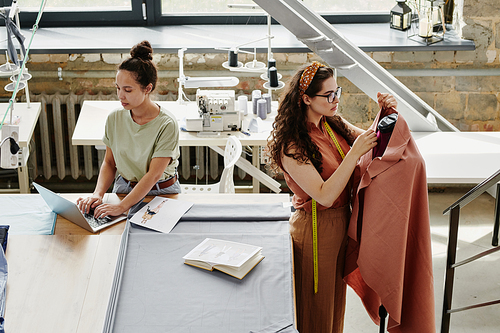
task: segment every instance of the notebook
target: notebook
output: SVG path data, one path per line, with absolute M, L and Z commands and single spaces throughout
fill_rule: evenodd
M 95 218 L 92 210 L 88 215 L 81 212 L 75 203 L 65 198 L 34 182 L 33 184 L 41 196 L 47 204 L 54 212 L 75 224 L 89 231 L 94 233 L 110 226 L 122 220 L 126 219 L 126 215 L 114 216 L 110 216 L 102 218 Z

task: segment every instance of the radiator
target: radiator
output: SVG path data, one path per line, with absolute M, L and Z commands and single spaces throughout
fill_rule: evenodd
M 33 178 L 42 177 L 48 180 L 55 176 L 62 180 L 69 176 L 74 179 L 84 178 L 90 179 L 98 175 L 99 169 L 104 156 L 104 151 L 96 149 L 92 146 L 72 146 L 71 138 L 84 100 L 117 100 L 116 94 L 106 95 L 100 93 L 96 95 L 85 94 L 79 95 L 72 93 L 65 95 L 58 93 L 50 95 L 42 93 L 38 95 L 30 95 L 31 102 L 41 102 L 41 112 L 31 145 L 30 165 L 34 168 Z M 178 170 L 181 181 L 212 183 L 219 178 L 223 168 L 223 157 L 207 147 L 181 147 L 181 153 Z M 153 100 L 175 100 L 177 96 L 170 93 L 166 95 L 155 95 Z M 239 168 L 235 168 L 235 179 L 245 179 L 246 173 Z

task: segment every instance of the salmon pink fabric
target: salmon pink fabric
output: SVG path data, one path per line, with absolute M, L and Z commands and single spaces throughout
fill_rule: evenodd
M 354 194 L 353 209 L 348 232 L 348 245 L 344 275 L 345 282 L 358 294 L 372 320 L 378 325 L 380 321 L 378 313 L 379 307 L 383 304 L 389 314 L 388 329 L 390 333 L 435 332 L 435 317 L 429 211 L 425 164 L 404 118 L 399 114 L 397 121 L 383 156 L 373 158 L 372 151 L 365 154 L 359 161 L 354 173 Z M 375 131 L 379 120 L 388 114 L 398 111 L 391 109 L 379 112 L 371 128 Z

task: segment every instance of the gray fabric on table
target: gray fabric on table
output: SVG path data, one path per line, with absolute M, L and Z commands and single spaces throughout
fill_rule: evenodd
M 298 332 L 294 327 L 293 323 L 288 320 L 282 320 L 257 331 L 250 331 L 250 333 L 296 333 Z
M 238 234 L 245 233 L 259 234 L 266 233 L 289 234 L 289 224 L 288 219 L 284 221 L 264 221 L 236 222 L 230 223 L 231 221 L 218 222 L 216 221 L 179 221 L 176 226 L 172 229 L 170 233 L 202 233 L 206 234 L 213 233 L 234 233 Z M 134 224 L 131 224 L 130 229 L 130 233 L 155 233 L 158 232 L 145 227 Z
M 111 332 L 113 327 L 114 320 L 118 299 L 121 282 L 123 275 L 125 260 L 130 232 L 129 232 L 131 223 L 127 219 L 124 231 L 121 236 L 120 248 L 119 249 L 118 256 L 113 279 L 113 283 L 111 287 L 106 314 L 104 321 L 103 328 L 102 332 Z
M 231 222 L 238 221 L 277 221 L 288 220 L 291 215 L 291 207 L 284 207 L 283 203 L 257 204 L 202 204 L 196 203 L 181 217 L 180 221 L 227 221 Z M 142 202 L 132 207 L 129 213 L 129 218 L 148 203 Z
M 254 233 L 258 234 L 265 233 L 281 233 L 288 234 L 289 230 L 289 225 L 288 220 L 291 214 L 290 207 L 284 207 L 282 203 L 273 203 L 269 204 L 194 204 L 188 212 L 184 215 L 170 233 Z M 133 224 L 131 224 L 130 233 L 147 233 L 156 232 L 147 228 Z M 138 205 L 130 215 L 132 215 L 147 203 L 142 203 L 142 205 Z
M 119 291 L 116 295 L 117 301 L 111 300 L 116 309 L 107 312 L 114 313 L 114 319 L 107 318 L 107 322 L 112 323 L 104 332 L 136 333 L 147 332 L 159 332 L 186 333 L 191 332 L 214 333 L 229 333 L 258 331 L 283 320 L 293 323 L 294 316 L 293 307 L 291 242 L 289 234 L 229 234 L 137 233 L 129 233 L 124 257 L 123 274 L 119 282 Z M 184 264 L 182 257 L 207 237 L 216 238 L 262 246 L 265 258 L 244 278 L 240 280 L 215 270 L 212 272 Z
M 291 214 L 291 211 L 290 207 L 284 207 L 282 203 L 272 203 L 268 204 L 194 204 L 190 210 L 181 218 L 181 221 L 273 221 L 288 220 Z
M 169 234 L 160 233 L 128 222 L 124 233 L 103 332 L 190 332 L 225 333 L 257 331 L 271 328 L 284 321 L 288 323 L 294 323 L 292 279 L 291 242 L 288 230 L 288 220 L 292 211 L 280 203 L 268 204 L 251 204 L 247 205 L 233 204 L 214 205 L 194 204 L 190 211 L 177 224 Z M 218 271 L 211 272 L 184 264 L 182 257 L 207 237 L 216 238 L 262 246 L 264 258 L 242 281 Z M 141 203 L 133 208 L 128 218 L 146 204 Z M 287 333 L 292 332 L 284 324 L 278 332 Z

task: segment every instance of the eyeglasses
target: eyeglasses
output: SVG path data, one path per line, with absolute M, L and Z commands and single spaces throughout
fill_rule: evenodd
M 328 102 L 329 103 L 333 103 L 333 102 L 335 99 L 336 96 L 340 101 L 341 94 L 342 92 L 342 88 L 339 86 L 336 91 L 325 95 L 315 95 L 313 96 L 326 97 Z

